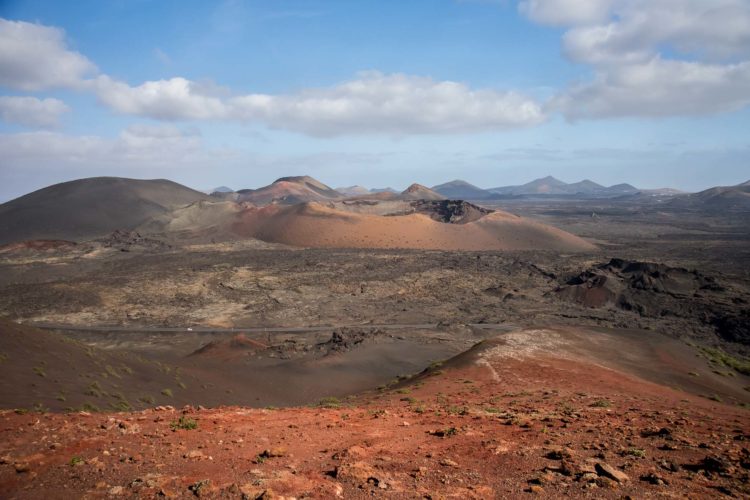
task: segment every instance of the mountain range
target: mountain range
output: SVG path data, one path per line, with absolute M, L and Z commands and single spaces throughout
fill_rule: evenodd
M 498 200 L 528 197 L 563 197 L 576 200 L 616 198 L 621 201 L 654 203 L 654 197 L 662 209 L 685 210 L 715 214 L 730 212 L 750 212 L 750 181 L 734 186 L 716 187 L 692 194 L 675 194 L 671 191 L 655 190 L 640 191 L 628 184 L 605 187 L 588 180 L 568 184 L 549 176 L 523 185 L 485 189 L 457 180 L 429 188 L 415 183 L 401 193 L 385 190 L 366 193 L 360 185 L 344 189 L 344 194 L 309 176 L 283 177 L 264 187 L 233 192 L 214 192 L 211 196 L 165 179 L 145 180 L 104 177 L 75 180 L 43 188 L 0 205 L 0 244 L 22 240 L 45 239 L 83 240 L 105 235 L 116 229 L 133 229 L 164 216 L 172 217 L 176 210 L 201 202 L 227 202 L 226 206 L 214 206 L 215 217 L 222 220 L 230 213 L 239 213 L 247 207 L 259 207 L 269 205 L 288 206 L 303 203 L 316 203 L 330 205 L 345 203 L 366 206 L 374 203 L 453 200 Z
M 587 179 L 574 183 L 566 183 L 551 176 L 547 176 L 522 185 L 505 186 L 483 189 L 462 180 L 456 180 L 435 186 L 431 189 L 449 198 L 457 198 L 477 200 L 488 199 L 500 199 L 504 197 L 533 196 L 570 196 L 593 197 L 612 197 L 638 193 L 638 189 L 629 184 L 619 184 L 607 187 Z

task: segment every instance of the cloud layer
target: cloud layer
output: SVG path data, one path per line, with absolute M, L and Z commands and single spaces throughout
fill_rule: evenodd
M 304 88 L 289 94 L 242 93 L 181 77 L 131 84 L 100 73 L 93 62 L 70 47 L 61 29 L 25 22 L 0 19 L 0 86 L 30 92 L 64 88 L 93 93 L 101 104 L 117 113 L 166 121 L 230 121 L 259 123 L 271 128 L 298 132 L 310 136 L 456 134 L 530 127 L 544 122 L 550 114 L 560 112 L 570 119 L 701 115 L 738 110 L 750 104 L 750 2 L 744 0 L 520 0 L 518 10 L 534 22 L 563 27 L 562 49 L 567 59 L 592 68 L 594 78 L 563 88 L 545 104 L 514 90 L 475 89 L 466 84 L 405 74 L 361 73 L 351 80 L 323 88 Z M 3 120 L 32 127 L 53 128 L 68 107 L 58 99 L 29 97 L 3 97 L 0 101 L 0 116 Z
M 51 98 L 39 99 L 35 97 L 19 96 L 0 96 L 0 119 L 7 122 L 31 127 L 44 128 L 53 128 L 59 125 L 59 119 L 62 114 L 71 110 L 64 102 L 57 99 Z
M 750 103 L 750 3 L 744 0 L 579 0 L 525 0 L 519 3 L 519 10 L 535 22 L 568 27 L 562 41 L 564 54 L 572 61 L 591 66 L 596 74 L 593 81 L 576 84 L 558 94 L 546 109 L 563 112 L 570 119 L 619 117 L 630 116 L 649 117 L 710 114 L 738 110 Z

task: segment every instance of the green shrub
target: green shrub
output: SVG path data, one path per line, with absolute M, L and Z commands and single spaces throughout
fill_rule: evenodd
M 318 406 L 324 408 L 328 408 L 332 409 L 339 408 L 341 404 L 340 400 L 336 397 L 327 397 L 322 399 L 318 402 Z
M 177 420 L 170 423 L 171 430 L 193 430 L 197 428 L 198 424 L 196 420 L 183 415 Z

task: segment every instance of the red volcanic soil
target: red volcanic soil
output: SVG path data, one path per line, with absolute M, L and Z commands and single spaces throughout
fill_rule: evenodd
M 232 227 L 232 231 L 241 236 L 257 238 L 264 241 L 306 247 L 341 248 L 400 248 L 454 250 L 513 250 L 532 249 L 572 252 L 595 250 L 595 246 L 576 236 L 553 227 L 500 211 L 490 213 L 477 220 L 463 224 L 454 224 L 439 222 L 427 215 L 421 213 L 387 216 L 355 213 L 336 209 L 312 202 L 290 206 L 273 205 L 262 208 L 250 208 L 241 213 Z
M 232 407 L 205 409 L 164 407 L 135 413 L 97 414 L 0 414 L 0 496 L 4 498 L 141 497 L 273 498 L 517 498 L 533 492 L 547 497 L 640 498 L 651 496 L 705 498 L 750 496 L 748 446 L 750 422 L 749 411 L 662 386 L 599 364 L 554 345 L 561 336 L 539 337 L 545 331 L 531 331 L 499 341 L 490 341 L 411 380 L 343 402 L 330 400 L 318 407 L 254 410 Z

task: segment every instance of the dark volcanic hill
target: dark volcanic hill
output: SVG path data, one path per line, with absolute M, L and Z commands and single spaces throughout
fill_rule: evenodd
M 715 187 L 693 194 L 677 197 L 669 203 L 669 207 L 675 209 L 681 209 L 710 212 L 715 213 L 728 212 L 750 212 L 750 180 L 741 184 L 735 186 L 721 187 Z
M 132 229 L 150 218 L 196 201 L 211 199 L 205 194 L 168 180 L 144 180 L 110 177 L 95 177 L 56 184 L 12 200 L 0 206 L 0 244 L 22 240 L 39 239 L 54 239 L 77 240 L 89 239 L 111 233 L 114 229 Z
M 491 197 L 492 193 L 462 180 L 456 180 L 438 185 L 431 188 L 434 191 L 444 196 L 449 199 L 462 200 L 476 200 L 485 199 Z
M 283 177 L 278 179 L 271 184 L 257 189 L 246 189 L 238 191 L 238 201 L 246 201 L 258 205 L 266 205 L 271 203 L 292 204 L 316 201 L 324 201 L 337 200 L 345 197 L 343 194 L 315 179 L 309 176 L 296 176 L 292 177 Z

